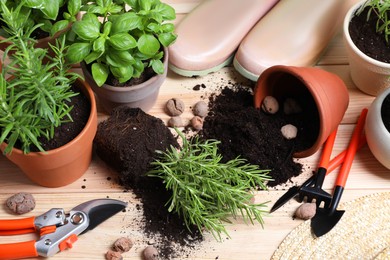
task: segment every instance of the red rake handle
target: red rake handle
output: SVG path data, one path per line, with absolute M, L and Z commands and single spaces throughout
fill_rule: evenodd
M 345 187 L 346 182 L 351 168 L 354 157 L 358 148 L 360 138 L 361 138 L 364 129 L 365 121 L 368 109 L 363 109 L 359 118 L 356 126 L 353 132 L 346 154 L 335 184 L 336 186 Z
M 337 127 L 328 137 L 326 141 L 325 145 L 322 152 L 321 158 L 319 163 L 319 167 L 327 169 L 329 165 L 331 155 L 335 141 L 337 132 Z

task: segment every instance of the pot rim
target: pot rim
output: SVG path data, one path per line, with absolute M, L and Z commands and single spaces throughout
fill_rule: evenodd
M 353 5 L 348 11 L 345 16 L 343 24 L 343 32 L 344 38 L 353 51 L 361 58 L 367 62 L 372 64 L 376 66 L 388 68 L 390 69 L 390 63 L 388 63 L 376 60 L 377 59 L 372 58 L 361 51 L 355 44 L 351 38 L 350 34 L 349 33 L 349 24 L 356 11 L 362 4 L 366 2 L 366 0 L 361 0 Z

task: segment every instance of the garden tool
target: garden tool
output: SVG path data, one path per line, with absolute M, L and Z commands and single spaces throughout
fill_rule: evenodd
M 312 175 L 310 178 L 305 181 L 302 185 L 298 186 L 294 186 L 292 187 L 276 201 L 272 208 L 271 207 L 270 213 L 274 212 L 275 211 L 281 207 L 291 199 L 297 196 L 300 192 L 303 186 L 304 187 L 310 187 L 314 185 L 315 183 L 315 179 L 316 175 Z M 332 172 L 332 171 L 340 166 L 344 160 L 347 150 L 345 150 L 339 154 L 329 162 L 328 169 L 326 173 L 326 175 Z M 366 143 L 366 139 L 364 134 L 360 138 L 358 146 L 358 150 L 363 147 Z
M 315 176 L 315 182 L 314 186 L 303 186 L 300 191 L 299 195 L 302 200 L 306 197 L 307 202 L 311 202 L 314 198 L 318 207 L 323 201 L 327 208 L 330 204 L 332 197 L 329 193 L 323 190 L 322 187 L 326 174 L 329 164 L 330 158 L 336 137 L 337 131 L 337 127 L 328 137 L 323 149 L 319 165 L 317 172 Z
M 328 207 L 321 208 L 317 208 L 316 214 L 311 220 L 311 227 L 315 235 L 319 237 L 325 234 L 331 230 L 338 222 L 344 214 L 344 210 L 336 210 L 339 203 L 346 183 L 353 160 L 357 150 L 359 140 L 362 134 L 364 127 L 366 117 L 368 109 L 363 109 L 357 123 L 350 141 L 345 158 L 338 175 L 333 193 L 332 201 Z
M 76 242 L 79 235 L 91 230 L 104 221 L 122 210 L 127 206 L 127 203 L 118 200 L 110 199 L 97 199 L 85 202 L 75 207 L 67 215 L 63 209 L 59 208 L 54 208 L 39 216 L 20 219 L 8 220 L 0 220 L 0 235 L 15 235 L 38 232 L 41 237 L 37 240 L 6 244 L 0 244 L 0 259 L 16 259 L 41 256 L 46 257 L 52 256 L 59 252 L 72 247 L 74 242 Z

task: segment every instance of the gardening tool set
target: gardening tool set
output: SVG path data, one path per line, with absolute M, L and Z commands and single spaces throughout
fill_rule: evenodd
M 6 244 L 0 244 L 0 259 L 16 259 L 41 256 L 46 257 L 52 256 L 59 252 L 72 247 L 73 243 L 77 241 L 78 236 L 94 228 L 107 219 L 124 209 L 128 204 L 119 200 L 109 199 L 97 199 L 85 202 L 75 207 L 66 215 L 64 209 L 58 208 L 54 208 L 39 216 L 20 219 L 6 220 L 0 220 L 0 236 L 11 235 L 17 235 L 37 232 L 41 235 L 38 240 Z
M 291 187 L 283 196 L 279 198 L 270 210 L 271 214 L 290 200 L 298 195 L 300 200 L 305 200 L 309 202 L 315 199 L 317 206 L 316 214 L 311 221 L 311 227 L 314 234 L 319 237 L 327 233 L 336 225 L 345 211 L 337 210 L 337 207 L 341 198 L 356 151 L 366 144 L 366 140 L 363 131 L 368 109 L 363 109 L 357 123 L 351 138 L 348 148 L 330 161 L 330 157 L 335 139 L 336 135 L 337 129 L 330 134 L 324 146 L 317 173 L 307 180 L 300 186 Z M 322 189 L 322 186 L 325 176 L 340 165 L 342 165 L 337 178 L 333 192 L 333 196 Z

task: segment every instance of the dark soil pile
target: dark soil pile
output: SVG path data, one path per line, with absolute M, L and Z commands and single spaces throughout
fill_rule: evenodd
M 297 151 L 301 151 L 310 147 L 314 142 L 317 132 L 313 130 L 313 125 L 318 125 L 318 119 L 311 113 L 301 113 L 287 116 L 281 111 L 273 115 L 265 114 L 262 110 L 254 108 L 253 103 L 253 96 L 250 89 L 238 85 L 231 87 L 225 87 L 220 94 L 210 98 L 209 107 L 210 111 L 204 122 L 203 130 L 201 134 L 203 138 L 210 139 L 216 139 L 220 141 L 219 151 L 223 157 L 224 162 L 230 160 L 239 156 L 247 159 L 249 163 L 259 165 L 261 169 L 267 169 L 271 170 L 270 175 L 274 180 L 269 182 L 267 186 L 275 186 L 286 182 L 292 177 L 299 175 L 302 170 L 302 165 L 293 161 L 293 153 Z M 287 124 L 292 124 L 298 128 L 298 136 L 294 139 L 288 140 L 282 136 L 280 129 Z M 317 114 L 315 107 L 311 110 Z
M 349 26 L 349 32 L 354 43 L 362 52 L 375 59 L 383 62 L 390 63 L 390 45 L 386 41 L 384 35 L 376 32 L 376 21 L 374 13 L 372 13 L 369 20 L 367 22 L 367 17 L 368 7 L 359 15 L 355 15 L 352 19 Z M 390 15 L 390 13 L 387 14 Z
M 177 254 L 183 254 L 180 250 L 184 250 L 195 245 L 197 241 L 201 241 L 202 237 L 194 227 L 194 232 L 190 232 L 178 215 L 169 213 L 165 205 L 171 195 L 165 188 L 165 186 L 159 178 L 155 178 L 144 176 L 151 168 L 150 163 L 157 157 L 156 150 L 165 151 L 171 146 L 179 147 L 177 141 L 169 130 L 161 120 L 145 113 L 140 108 L 130 108 L 123 106 L 114 109 L 110 117 L 99 124 L 96 136 L 94 141 L 97 154 L 109 165 L 118 171 L 121 185 L 130 190 L 139 198 L 142 203 L 143 213 L 143 228 L 147 236 L 156 242 L 155 246 L 158 248 L 161 259 L 169 259 Z M 171 247 L 174 244 L 179 245 L 179 249 Z
M 384 100 L 381 109 L 381 114 L 383 122 L 387 130 L 390 132 L 390 95 L 388 95 Z

